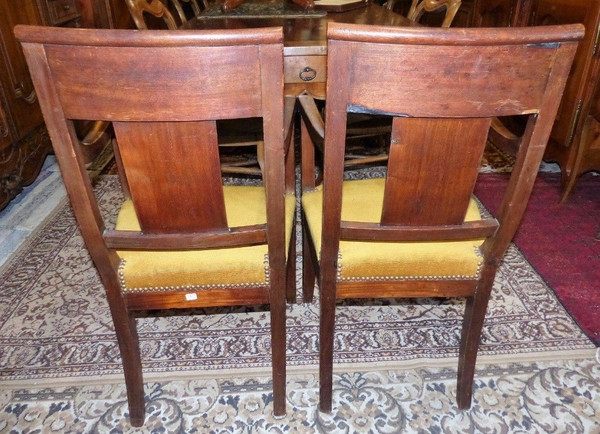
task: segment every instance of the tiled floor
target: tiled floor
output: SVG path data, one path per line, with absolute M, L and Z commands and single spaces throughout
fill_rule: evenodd
M 51 213 L 66 195 L 56 160 L 54 156 L 48 156 L 38 178 L 20 194 L 4 209 L 0 213 L 0 267 L 10 257 L 44 219 Z

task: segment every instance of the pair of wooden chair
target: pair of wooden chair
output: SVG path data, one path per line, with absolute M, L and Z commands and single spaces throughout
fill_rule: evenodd
M 14 34 L 21 41 L 78 225 L 105 288 L 123 362 L 131 423 L 138 427 L 144 421 L 144 397 L 140 349 L 136 328 L 136 311 L 250 304 L 270 305 L 274 414 L 286 413 L 285 303 L 295 300 L 295 242 L 294 153 L 291 144 L 294 98 L 284 98 L 282 28 L 223 31 L 139 32 L 123 30 L 91 30 L 18 26 Z M 495 272 L 525 208 L 581 30 L 578 26 L 552 28 L 451 30 L 355 26 L 331 23 L 328 32 L 328 70 L 348 73 L 328 75 L 323 188 L 312 188 L 309 127 L 314 114 L 302 109 L 304 297 L 311 300 L 316 274 L 321 298 L 320 351 L 321 411 L 331 411 L 335 301 L 343 297 L 467 297 L 460 356 L 458 406 L 469 407 L 477 346 Z M 471 196 L 491 116 L 526 113 L 531 119 L 498 219 L 482 219 Z M 116 135 L 115 152 L 125 197 L 114 229 L 108 229 L 92 189 L 72 123 L 80 118 L 112 121 Z M 393 114 L 392 148 L 387 179 L 342 182 L 347 111 Z M 217 120 L 262 117 L 264 132 L 264 169 L 262 186 L 223 186 L 219 169 Z M 220 74 L 211 74 L 217 62 Z

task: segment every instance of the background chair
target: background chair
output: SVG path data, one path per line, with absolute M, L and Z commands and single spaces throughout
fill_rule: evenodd
M 148 14 L 162 20 L 169 30 L 176 30 L 178 27 L 173 16 L 165 5 L 159 0 L 151 0 L 149 3 L 148 0 L 125 0 L 127 6 L 137 28 L 141 30 L 148 30 L 149 28 L 146 22 L 146 18 L 145 14 Z
M 408 13 L 406 14 L 407 18 L 414 22 L 419 22 L 426 12 L 429 13 L 438 13 L 445 10 L 444 17 L 440 27 L 450 27 L 461 5 L 461 0 L 412 0 Z M 394 10 L 396 6 L 396 0 L 387 0 L 386 5 L 387 9 Z
M 185 23 L 190 18 L 200 15 L 201 10 L 196 0 L 171 0 L 180 18 L 181 23 Z M 190 14 L 186 14 L 185 10 L 188 6 L 190 10 L 191 8 Z M 185 9 L 182 3 L 186 5 Z M 204 4 L 204 5 L 206 9 L 206 5 Z
M 467 297 L 459 355 L 457 399 L 459 408 L 470 407 L 475 363 L 483 322 L 496 271 L 521 219 L 539 166 L 583 26 L 577 25 L 558 27 L 507 29 L 444 29 L 375 27 L 330 23 L 328 30 L 328 71 L 345 70 L 346 74 L 332 74 L 327 76 L 323 187 L 314 188 L 312 175 L 303 180 L 303 287 L 305 300 L 311 300 L 316 276 L 320 289 L 320 410 L 331 412 L 335 305 L 337 299 L 354 298 Z M 497 219 L 481 217 L 472 195 L 492 117 L 509 114 L 529 115 L 525 135 Z M 343 182 L 347 112 L 386 113 L 392 117 L 391 145 L 386 178 Z M 314 170 L 310 134 L 301 140 L 303 173 Z M 315 116 L 302 105 L 302 134 L 315 129 L 307 125 Z
M 293 224 L 295 206 L 293 176 L 285 187 L 285 169 L 293 171 L 293 151 L 289 151 L 291 131 L 288 127 L 294 101 L 284 106 L 282 28 L 233 31 L 143 32 L 124 30 L 91 30 L 17 26 L 16 37 L 21 41 L 78 225 L 106 290 L 123 363 L 131 424 L 142 425 L 144 417 L 144 393 L 135 312 L 145 310 L 256 304 L 270 304 L 275 415 L 285 414 L 285 296 L 295 292 Z M 118 144 L 115 150 L 126 197 L 113 230 L 107 229 L 87 175 L 73 127 L 75 119 L 99 119 L 113 122 Z M 222 186 L 219 167 L 216 120 L 231 117 L 257 117 L 264 118 L 265 172 L 262 186 Z M 216 58 L 219 62 L 220 74 L 209 74 Z

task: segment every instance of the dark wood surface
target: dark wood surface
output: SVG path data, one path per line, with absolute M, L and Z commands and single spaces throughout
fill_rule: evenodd
M 24 187 L 34 181 L 40 170 L 46 156 L 51 150 L 49 138 L 44 126 L 41 112 L 22 51 L 13 34 L 13 27 L 18 24 L 47 25 L 45 12 L 35 0 L 27 0 L 16 2 L 9 0 L 0 0 L 0 210 L 6 206 Z
M 303 209 L 304 300 L 311 301 L 316 277 L 320 293 L 320 411 L 330 412 L 332 408 L 332 378 L 336 300 L 343 298 L 467 297 L 459 355 L 457 398 L 458 408 L 465 409 L 471 405 L 475 364 L 481 331 L 496 271 L 523 215 L 559 104 L 578 41 L 583 35 L 583 26 L 510 29 L 418 29 L 331 25 L 328 30 L 328 70 L 344 70 L 345 74 L 330 74 L 327 80 L 322 202 L 321 251 L 316 253 L 306 215 L 312 208 Z M 485 238 L 480 249 L 482 260 L 480 274 L 469 278 L 458 271 L 452 276 L 398 276 L 387 280 L 377 276 L 340 279 L 340 241 L 363 240 L 425 240 L 429 242 L 451 239 L 471 239 L 476 234 Z M 362 112 L 387 113 L 394 117 L 381 218 L 375 225 L 341 218 L 347 112 L 356 109 Z M 505 195 L 496 219 L 486 217 L 477 225 L 463 223 L 478 171 L 491 119 L 499 115 L 524 115 L 529 119 Z M 314 151 L 307 123 L 319 115 L 302 110 L 302 157 L 303 191 L 314 190 Z
M 194 18 L 182 25 L 180 29 L 236 29 L 281 26 L 284 30 L 284 55 L 318 55 L 326 53 L 326 31 L 328 22 L 351 23 L 369 25 L 396 26 L 412 26 L 416 25 L 405 17 L 387 10 L 379 5 L 370 4 L 365 7 L 341 13 L 328 13 L 325 17 L 307 18 L 279 18 L 275 17 L 261 18 L 229 18 L 225 19 L 213 18 Z
M 306 90 L 317 96 L 324 96 L 325 92 L 326 68 L 326 34 L 328 22 L 353 23 L 368 25 L 395 26 L 419 26 L 405 17 L 374 4 L 369 4 L 365 7 L 339 13 L 330 12 L 324 17 L 301 18 L 279 18 L 275 17 L 257 18 L 230 18 L 226 19 L 212 18 L 194 18 L 182 25 L 181 29 L 237 29 L 282 26 L 284 30 L 284 70 L 286 94 L 297 95 Z

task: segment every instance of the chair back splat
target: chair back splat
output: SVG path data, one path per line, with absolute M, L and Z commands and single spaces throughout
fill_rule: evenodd
M 285 169 L 292 169 L 293 151 L 289 153 L 289 115 L 284 120 L 283 73 L 283 36 L 281 28 L 223 31 L 185 32 L 73 29 L 18 26 L 14 34 L 21 41 L 77 222 L 106 290 L 124 366 L 131 424 L 138 426 L 144 421 L 144 398 L 140 355 L 134 313 L 139 310 L 263 304 L 270 304 L 274 389 L 273 410 L 276 415 L 285 414 L 285 310 L 286 284 L 286 259 L 295 263 L 292 235 L 295 200 L 289 175 L 287 187 Z M 122 185 L 126 196 L 114 229 L 107 229 L 89 179 L 72 124 L 77 119 L 113 121 Z M 247 186 L 222 185 L 218 148 L 217 119 L 263 118 L 265 148 L 263 185 Z
M 476 353 L 495 273 L 523 215 L 556 113 L 577 45 L 584 32 L 581 25 L 506 29 L 385 28 L 330 23 L 328 30 L 328 72 L 345 70 L 345 74 L 328 74 L 326 97 L 323 185 L 315 188 L 313 175 L 302 180 L 303 190 L 304 299 L 311 300 L 316 275 L 321 297 L 320 338 L 320 410 L 331 411 L 335 300 L 340 298 L 467 297 L 459 357 L 457 401 L 460 408 L 470 407 Z M 492 117 L 526 114 L 529 118 L 523 141 L 497 218 L 483 218 L 472 195 Z M 347 115 L 353 112 L 392 116 L 390 153 L 385 178 L 343 181 Z M 302 95 L 302 174 L 314 174 L 313 138 L 320 127 L 311 123 L 317 116 Z

